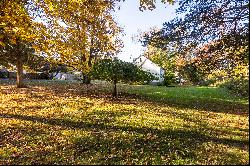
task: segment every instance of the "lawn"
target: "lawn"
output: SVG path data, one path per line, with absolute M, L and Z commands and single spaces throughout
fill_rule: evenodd
M 249 100 L 233 96 L 223 89 L 210 87 L 163 87 L 140 85 L 125 85 L 121 84 L 117 87 L 120 92 L 118 98 L 112 98 L 110 84 L 96 83 L 88 86 L 77 83 L 50 81 L 28 81 L 29 88 L 16 89 L 13 84 L 3 80 L 0 85 L 0 165 L 13 164 L 249 164 Z

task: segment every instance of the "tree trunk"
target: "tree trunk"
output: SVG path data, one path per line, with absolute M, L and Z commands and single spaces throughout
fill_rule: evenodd
M 83 71 L 82 72 L 82 84 L 90 84 L 91 80 L 87 74 Z M 86 62 L 87 60 L 85 56 L 83 54 L 82 56 L 82 63 L 81 61 L 82 64 Z
M 23 82 L 23 63 L 21 57 L 18 57 L 16 66 L 17 68 L 17 82 L 16 83 L 18 88 L 26 87 L 25 86 Z
M 114 86 L 113 93 L 113 97 L 116 97 L 117 95 L 117 81 L 114 81 Z
M 92 36 L 91 39 L 91 44 L 89 58 L 88 59 L 84 56 L 83 58 L 82 58 L 85 63 L 87 59 L 88 60 L 88 62 L 87 63 L 89 68 L 93 67 L 92 66 L 92 60 L 94 57 L 93 50 L 94 52 L 92 45 L 93 47 L 93 43 L 94 41 Z M 84 74 L 86 73 L 82 72 L 83 76 L 83 81 L 82 79 L 83 82 L 81 83 L 86 84 L 90 84 L 91 82 L 91 78 L 87 75 L 89 74 Z
M 83 77 L 82 82 L 84 84 L 90 84 L 91 80 L 87 74 L 85 74 L 82 72 Z

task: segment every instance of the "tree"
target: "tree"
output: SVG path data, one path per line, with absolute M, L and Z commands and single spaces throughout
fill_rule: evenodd
M 0 46 L 1 44 L 0 51 L 0 62 L 4 65 L 15 64 L 17 69 L 17 87 L 24 87 L 23 80 L 23 62 L 30 56 L 34 53 L 34 49 L 32 48 L 32 44 L 30 41 L 36 37 L 31 33 L 33 33 L 32 24 L 28 13 L 25 9 L 25 2 L 21 1 L 0 1 L 0 14 L 1 18 L 0 23 Z
M 96 17 L 95 20 L 99 20 L 99 24 L 97 26 L 96 24 L 92 25 L 88 25 L 87 33 L 89 38 L 89 44 L 86 49 L 86 43 L 80 43 L 83 44 L 81 47 L 87 51 L 85 53 L 80 51 L 75 57 L 75 60 L 72 65 L 73 66 L 77 69 L 81 71 L 83 76 L 83 83 L 90 83 L 90 78 L 89 73 L 91 70 L 93 64 L 101 58 L 105 58 L 111 57 L 119 52 L 122 46 L 122 42 L 119 38 L 119 36 L 122 30 L 121 30 L 113 19 L 112 17 L 104 16 L 106 17 L 101 16 L 103 17 Z
M 61 1 L 47 0 L 42 1 L 24 0 L 4 0 L 0 2 L 0 13 L 1 17 L 0 22 L 0 42 L 1 50 L 9 50 L 8 45 L 10 43 L 18 48 L 20 44 L 18 43 L 32 43 L 31 47 L 35 48 L 35 51 L 59 60 L 72 66 L 76 66 L 81 64 L 81 70 L 88 70 L 88 67 L 84 66 L 83 63 L 90 64 L 94 53 L 93 48 L 98 46 L 91 41 L 98 41 L 99 52 L 103 53 L 112 50 L 116 50 L 115 45 L 117 41 L 112 39 L 119 32 L 119 28 L 114 21 L 110 13 L 113 9 L 116 3 L 112 1 L 73 1 L 65 0 Z M 2 63 L 11 60 L 3 53 L 1 56 Z M 21 72 L 22 64 L 21 60 L 19 57 L 17 68 L 21 70 L 17 73 Z M 12 53 L 12 56 L 20 57 L 25 55 L 18 55 L 21 51 Z M 23 74 L 18 74 L 17 80 L 22 81 L 20 77 Z M 82 63 L 79 62 L 78 54 L 80 54 Z M 22 83 L 18 83 L 20 86 Z M 89 55 L 91 51 L 91 56 Z
M 95 60 L 94 52 L 99 52 L 99 55 L 104 53 L 107 55 L 113 54 L 118 51 L 121 45 L 117 38 L 117 34 L 120 33 L 120 29 L 114 20 L 111 12 L 115 10 L 117 4 L 121 0 L 81 0 L 77 1 L 65 0 L 39 0 L 1 0 L 0 3 L 0 43 L 1 49 L 9 43 L 16 44 L 16 40 L 19 40 L 23 43 L 31 43 L 36 52 L 59 60 L 71 66 L 75 66 L 86 74 L 89 70 L 91 62 Z M 154 7 L 154 2 L 150 0 L 140 0 L 140 4 L 145 10 L 148 8 L 150 9 Z M 5 57 L 0 57 L 6 61 Z M 171 0 L 167 2 L 172 2 Z
M 155 47 L 150 45 L 147 45 L 147 47 L 143 54 L 146 57 L 159 66 L 163 69 L 164 69 L 164 85 L 168 86 L 172 83 L 174 82 L 175 74 L 176 70 L 175 59 L 175 53 L 171 52 L 168 50 L 164 50 L 160 48 Z
M 113 59 L 103 59 L 95 64 L 92 69 L 91 74 L 93 79 L 100 79 L 108 81 L 113 83 L 114 87 L 113 92 L 113 96 L 117 96 L 117 83 L 120 82 L 128 83 L 138 81 L 147 81 L 155 79 L 155 78 L 152 74 L 142 70 L 133 64 L 128 62 L 124 62 L 120 60 L 116 59 L 112 60 Z
M 147 9 L 152 10 L 156 8 L 155 4 L 156 2 L 156 0 L 140 0 L 140 5 L 139 9 L 142 11 L 147 10 Z M 161 0 L 162 3 L 166 4 L 168 2 L 170 4 L 174 4 L 175 1 L 173 0 Z
M 17 71 L 17 86 L 18 88 L 25 87 L 25 86 L 23 83 L 23 66 L 25 62 L 28 62 L 28 59 L 33 56 L 35 56 L 34 54 L 34 50 L 29 43 L 21 43 L 18 39 L 15 44 L 10 44 L 12 43 L 7 44 L 4 48 L 0 49 L 0 61 L 1 61 L 3 65 L 7 66 L 11 64 L 12 64 L 16 65 Z
M 181 15 L 170 21 L 165 23 L 162 29 L 158 31 L 152 31 L 149 33 L 144 34 L 144 38 L 141 40 L 144 45 L 152 45 L 159 48 L 173 50 L 179 54 L 177 58 L 184 59 L 186 64 L 189 65 L 195 63 L 199 64 L 198 69 L 206 74 L 218 69 L 224 69 L 228 71 L 228 75 L 232 75 L 231 71 L 240 64 L 248 64 L 248 55 L 249 49 L 248 45 L 249 39 L 248 37 L 249 33 L 249 22 L 248 18 L 249 14 L 249 2 L 245 0 L 240 1 L 236 0 L 231 1 L 229 0 L 210 0 L 206 1 L 200 0 L 195 1 L 179 0 L 179 7 L 176 12 Z

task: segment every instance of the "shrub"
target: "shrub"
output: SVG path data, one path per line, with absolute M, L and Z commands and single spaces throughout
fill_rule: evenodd
M 221 84 L 220 83 L 220 87 L 226 88 L 227 89 L 234 93 L 235 95 L 247 97 L 249 96 L 249 81 L 248 79 L 238 78 L 232 78 L 228 80 Z
M 0 78 L 8 78 L 8 73 L 6 72 L 0 72 Z
M 164 80 L 163 85 L 168 86 L 175 82 L 175 81 L 174 78 L 175 80 L 175 75 L 174 74 L 170 72 L 166 72 L 164 75 Z
M 210 78 L 212 79 L 208 79 L 206 80 L 200 81 L 198 85 L 201 86 L 210 86 L 216 83 L 216 79 Z

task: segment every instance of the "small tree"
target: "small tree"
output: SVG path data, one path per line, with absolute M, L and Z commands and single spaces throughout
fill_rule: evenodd
M 10 64 L 16 65 L 17 73 L 17 79 L 16 83 L 18 88 L 26 87 L 25 86 L 23 80 L 24 75 L 23 72 L 23 68 L 26 63 L 27 63 L 29 58 L 35 56 L 35 52 L 33 48 L 31 47 L 31 43 L 24 42 L 20 40 L 17 39 L 16 41 L 11 43 L 12 42 L 7 43 L 5 46 L 0 48 L 0 64 L 7 66 Z
M 149 81 L 156 79 L 151 73 L 142 70 L 133 64 L 128 62 L 124 62 L 120 60 L 116 59 L 112 60 L 113 59 L 105 59 L 101 60 L 95 64 L 94 64 L 93 68 L 91 72 L 91 75 L 93 79 L 100 79 L 108 81 L 113 83 L 114 87 L 113 92 L 113 96 L 117 96 L 117 83 L 120 82 L 128 83 L 132 82 Z

